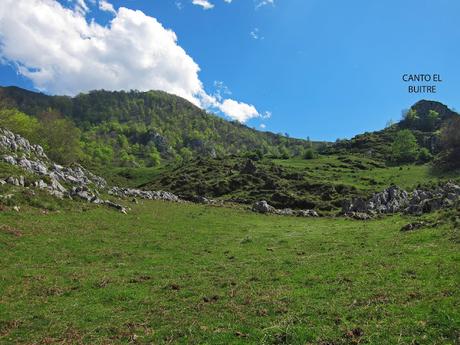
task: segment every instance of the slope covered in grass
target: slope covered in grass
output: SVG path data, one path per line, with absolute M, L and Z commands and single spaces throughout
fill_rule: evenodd
M 73 210 L 45 213 L 35 209 L 25 209 L 20 213 L 4 211 L 0 215 L 0 344 L 172 344 L 406 344 L 456 344 L 459 336 L 459 248 L 452 227 L 446 224 L 407 233 L 400 232 L 401 226 L 414 219 L 398 216 L 366 222 L 337 219 L 305 219 L 259 215 L 232 209 L 158 202 L 146 202 L 135 206 L 127 216 L 102 208 L 90 207 L 84 212 Z
M 323 156 L 308 160 L 302 159 L 264 159 L 257 161 L 236 157 L 228 157 L 220 159 L 201 158 L 178 165 L 165 166 L 155 174 L 150 174 L 151 181 L 140 186 L 146 189 L 164 189 L 186 197 L 190 197 L 198 195 L 247 203 L 265 199 L 278 208 L 313 208 L 322 212 L 339 211 L 343 201 L 358 196 L 366 196 L 384 189 L 393 184 L 411 190 L 422 184 L 433 184 L 443 180 L 460 178 L 459 171 L 440 174 L 435 173 L 430 165 L 387 166 L 378 160 L 350 154 Z

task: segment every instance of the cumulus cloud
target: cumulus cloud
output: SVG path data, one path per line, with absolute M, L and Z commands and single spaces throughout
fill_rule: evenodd
M 116 11 L 107 0 L 99 0 L 99 8 L 113 13 L 114 17 L 108 25 L 104 26 L 97 23 L 92 19 L 87 20 L 85 16 L 89 10 L 88 5 L 83 13 L 80 6 L 86 3 L 82 0 L 74 1 L 79 7 L 68 8 L 53 0 L 0 0 L 0 61 L 14 66 L 20 74 L 30 79 L 36 88 L 49 93 L 73 95 L 95 89 L 118 90 L 161 90 L 181 96 L 201 107 L 216 109 L 233 119 L 243 122 L 254 117 L 261 116 L 253 105 L 224 99 L 228 91 L 221 90 L 219 99 L 206 93 L 199 77 L 200 67 L 177 42 L 176 34 L 171 30 L 167 29 L 153 17 L 149 16 L 138 10 L 133 10 L 122 7 Z
M 244 103 L 239 102 L 232 99 L 226 99 L 218 105 L 218 108 L 225 114 L 233 119 L 243 123 L 249 120 L 249 119 L 259 117 L 260 115 L 255 107 L 251 105 Z
M 192 4 L 200 6 L 204 9 L 206 10 L 211 9 L 215 6 L 207 0 L 193 0 L 192 3 Z

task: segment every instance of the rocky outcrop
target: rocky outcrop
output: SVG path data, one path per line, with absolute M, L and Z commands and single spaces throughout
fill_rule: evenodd
M 47 187 L 50 191 L 57 191 L 64 194 L 67 190 L 61 184 L 84 186 L 93 186 L 97 188 L 104 188 L 108 185 L 104 179 L 93 174 L 79 165 L 75 165 L 71 167 L 64 167 L 50 161 L 44 152 L 43 148 L 39 145 L 32 145 L 28 140 L 17 134 L 15 134 L 8 130 L 0 128 L 0 151 L 6 152 L 2 157 L 3 161 L 11 165 L 17 166 L 31 174 L 37 175 L 41 177 L 46 177 L 52 182 L 45 186 L 42 180 L 39 181 L 38 187 L 43 188 Z
M 365 214 L 372 216 L 379 214 L 390 214 L 400 212 L 409 214 L 418 215 L 453 206 L 456 202 L 460 201 L 460 186 L 451 182 L 449 182 L 431 189 L 417 189 L 410 193 L 396 186 L 392 186 L 379 193 L 375 193 L 371 198 L 367 200 L 359 198 L 344 202 L 342 210 L 343 214 L 353 218 L 360 219 L 356 214 Z
M 261 201 L 255 202 L 252 207 L 252 209 L 255 213 L 256 212 L 264 214 L 271 213 L 276 213 L 276 209 L 273 206 L 269 205 L 267 201 L 263 200 Z
M 70 193 L 72 197 L 76 197 L 91 203 L 105 205 L 116 209 L 125 214 L 127 213 L 127 209 L 123 206 L 119 204 L 113 202 L 109 200 L 104 200 L 99 198 L 99 193 L 96 191 L 92 192 L 89 188 L 82 186 L 84 187 L 76 187 L 72 188 L 71 193 Z
M 41 146 L 37 145 L 33 145 L 26 139 L 5 129 L 0 129 L 0 152 L 4 153 L 0 158 L 6 163 L 20 168 L 29 174 L 28 176 L 35 176 L 28 178 L 21 176 L 10 176 L 4 180 L 0 180 L 0 184 L 9 184 L 20 187 L 28 187 L 35 188 L 47 191 L 51 195 L 61 198 L 68 197 L 82 199 L 92 203 L 103 204 L 116 208 L 122 212 L 127 212 L 124 207 L 107 200 L 102 200 L 98 198 L 99 193 L 96 189 L 104 189 L 107 185 L 106 181 L 102 178 L 93 174 L 81 166 L 76 164 L 72 166 L 65 167 L 57 164 L 49 160 Z
M 154 200 L 160 200 L 176 202 L 180 201 L 179 197 L 172 193 L 163 191 L 147 191 L 136 189 L 127 188 L 113 187 L 108 193 L 115 196 L 120 197 L 126 198 L 127 197 Z
M 26 139 L 17 134 L 15 134 L 8 130 L 0 128 L 0 150 L 4 150 L 10 152 L 14 152 L 18 154 L 24 154 L 28 157 L 33 156 L 44 159 L 48 159 L 43 149 L 40 145 L 33 145 Z
M 319 216 L 317 212 L 313 210 L 293 210 L 288 208 L 284 209 L 278 209 L 268 204 L 268 202 L 264 200 L 257 202 L 253 204 L 252 209 L 255 212 L 266 214 L 270 214 L 285 215 L 303 217 L 317 217 Z

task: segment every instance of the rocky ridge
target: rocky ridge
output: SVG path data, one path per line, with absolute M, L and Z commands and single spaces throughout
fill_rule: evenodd
M 122 205 L 101 198 L 101 192 L 106 191 L 108 187 L 106 180 L 94 174 L 77 164 L 67 167 L 54 163 L 49 159 L 40 145 L 33 145 L 25 138 L 6 129 L 0 128 L 0 159 L 6 163 L 20 168 L 31 177 L 17 176 L 10 176 L 5 179 L 0 179 L 0 185 L 9 184 L 20 187 L 41 189 L 58 198 L 77 198 L 91 203 L 105 205 L 126 213 L 127 209 Z M 128 188 L 113 187 L 107 191 L 109 195 L 124 198 L 129 197 L 154 200 L 162 200 L 176 202 L 182 201 L 175 194 L 163 191 L 147 191 Z
M 420 215 L 441 209 L 451 207 L 460 201 L 460 186 L 452 182 L 448 182 L 431 189 L 416 189 L 412 192 L 408 192 L 396 186 L 391 186 L 383 191 L 375 194 L 369 199 L 358 198 L 346 201 L 343 205 L 342 212 L 345 216 L 363 220 L 368 219 L 379 214 L 391 214 L 400 212 L 413 215 Z

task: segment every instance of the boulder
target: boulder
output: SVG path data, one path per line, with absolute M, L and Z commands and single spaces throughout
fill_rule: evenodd
M 425 222 L 421 221 L 417 222 L 407 224 L 401 228 L 401 232 L 413 231 L 421 228 L 427 225 Z
M 299 210 L 295 211 L 295 214 L 300 217 L 319 217 L 319 216 L 317 212 L 313 210 Z
M 360 212 L 351 212 L 349 213 L 344 216 L 357 220 L 368 220 L 372 219 L 372 216 L 366 213 Z
M 276 213 L 276 209 L 272 206 L 267 203 L 267 201 L 263 200 L 261 201 L 259 201 L 253 204 L 252 209 L 252 210 L 256 212 L 265 214 L 270 213 Z

